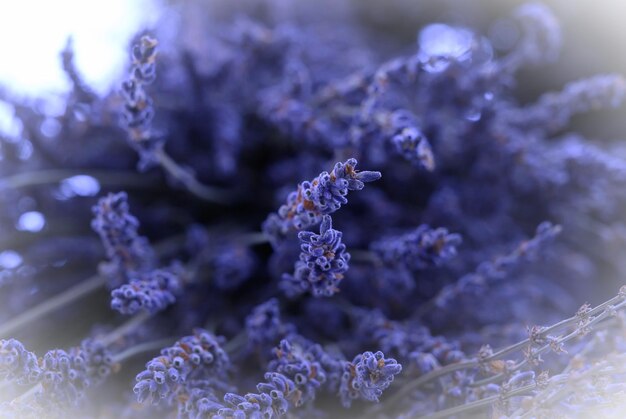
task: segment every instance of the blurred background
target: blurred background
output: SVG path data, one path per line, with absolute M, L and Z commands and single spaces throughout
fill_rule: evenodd
M 144 234 L 154 241 L 178 235 L 193 223 L 205 222 L 212 227 L 257 232 L 262 221 L 280 200 L 276 197 L 303 179 L 319 173 L 320 157 L 307 155 L 285 169 L 292 178 L 273 172 L 276 180 L 243 185 L 258 193 L 260 204 L 244 202 L 231 213 L 198 204 L 182 189 L 165 187 L 167 179 L 160 169 L 140 174 L 135 171 L 137 156 L 118 120 L 125 103 L 116 93 L 128 73 L 131 46 L 141 33 L 153 34 L 160 42 L 157 83 L 155 88 L 156 132 L 170 124 L 172 141 L 166 145 L 176 159 L 196 172 L 208 184 L 227 184 L 268 177 L 263 160 L 280 159 L 301 148 L 288 146 L 281 148 L 269 141 L 242 154 L 244 164 L 225 174 L 213 173 L 218 139 L 205 136 L 229 114 L 199 112 L 194 93 L 212 98 L 211 106 L 229 101 L 228 95 L 211 97 L 215 85 L 197 87 L 183 72 L 212 76 L 211 61 L 223 59 L 214 34 L 223 35 L 241 19 L 249 16 L 273 28 L 286 21 L 313 30 L 335 29 L 311 38 L 324 40 L 321 48 L 311 48 L 320 62 L 331 63 L 346 50 L 344 71 L 361 70 L 360 63 L 376 63 L 416 52 L 418 32 L 427 25 L 438 22 L 467 27 L 489 39 L 497 57 L 512 48 L 520 35 L 510 12 L 526 1 L 509 0 L 113 0 L 94 2 L 79 0 L 24 0 L 16 2 L 0 1 L 0 138 L 13 157 L 0 159 L 0 180 L 9 179 L 28 194 L 0 188 L 0 284 L 0 324 L 89 277 L 103 257 L 101 244 L 90 226 L 95 199 L 111 190 L 128 189 L 133 213 L 138 214 Z M 542 93 L 561 89 L 569 82 L 594 75 L 612 73 L 626 75 L 626 3 L 622 0 L 577 1 L 544 0 L 557 17 L 564 35 L 559 59 L 538 68 L 524 68 L 516 75 L 514 96 L 521 105 L 533 103 Z M 595 304 L 614 294 L 626 262 L 619 258 L 626 239 L 626 217 L 611 217 L 611 224 L 577 225 L 576 219 L 562 218 L 566 233 L 579 239 L 576 250 L 602 266 L 585 266 L 586 258 L 557 259 L 560 265 L 579 265 L 580 277 L 549 276 L 575 297 L 560 300 L 551 314 L 558 320 L 584 303 L 578 296 Z M 37 351 L 66 346 L 84 336 L 108 330 L 101 319 L 121 323 L 120 316 L 111 313 L 109 293 L 102 291 L 12 335 L 26 340 Z M 626 157 L 626 147 L 614 147 L 626 138 L 625 105 L 577 114 L 564 131 L 579 133 L 595 145 L 610 145 L 610 156 L 619 151 Z M 70 42 L 76 71 L 99 100 L 80 98 L 63 67 L 63 52 Z M 183 305 L 179 312 L 156 319 L 178 333 L 192 323 Z M 556 201 L 551 192 L 534 197 L 513 210 L 542 213 L 542 203 Z M 503 194 L 495 187 L 491 196 L 478 187 L 468 190 L 468 201 L 498 201 Z M 548 323 L 540 311 L 524 309 L 511 322 L 524 335 L 519 320 L 528 321 L 533 315 Z M 418 180 L 411 191 L 419 196 L 432 179 L 418 171 L 410 171 Z M 32 175 L 40 169 L 66 170 L 66 174 L 53 181 Z M 229 310 L 231 300 L 194 302 L 198 307 Z M 475 225 L 474 234 L 480 237 L 487 228 L 498 230 L 488 218 Z M 345 236 L 364 243 L 359 219 Z M 462 262 L 473 268 L 485 256 L 477 251 Z M 554 292 L 551 283 L 538 276 L 542 296 Z M 588 237 L 603 236 L 605 248 L 589 245 Z M 576 206 L 579 191 L 574 189 L 565 205 Z M 24 277 L 24 288 L 11 279 L 16 270 Z M 372 48 L 358 48 L 342 31 Z M 233 316 L 242 319 L 250 305 L 242 305 Z M 385 200 L 375 197 L 362 202 L 364 208 Z M 463 163 L 453 173 L 466 182 Z M 526 231 L 533 227 L 523 214 L 518 214 Z M 271 252 L 268 246 L 256 252 L 266 260 Z M 580 185 L 592 178 L 583 166 Z M 549 158 L 538 161 L 535 171 L 543 171 Z M 257 115 L 245 127 L 256 133 Z M 110 181 L 108 185 L 87 174 L 91 171 Z M 395 197 L 402 201 L 408 194 L 400 186 Z M 406 216 L 422 222 L 421 213 L 412 211 Z M 484 254 L 494 255 L 502 251 L 496 244 Z M 258 273 L 264 282 L 269 276 L 264 266 Z M 602 193 L 598 207 L 610 200 Z M 503 339 L 517 336 L 505 329 Z M 613 226 L 621 227 L 611 242 Z M 338 221 L 346 225 L 351 213 Z M 470 186 L 484 186 L 479 178 Z M 132 369 L 123 378 L 132 381 Z M 453 269 L 470 272 L 465 265 Z M 405 175 L 400 166 L 396 179 Z M 295 258 L 286 258 L 290 269 Z M 207 114 L 215 120 L 206 125 Z M 545 142 L 554 145 L 555 136 Z M 360 23 L 347 28 L 354 19 Z M 8 294 L 12 285 L 17 293 Z
M 304 18 L 314 16 L 340 23 L 343 16 L 355 16 L 370 29 L 379 42 L 388 39 L 396 46 L 401 39 L 408 47 L 415 43 L 417 33 L 425 25 L 436 21 L 468 26 L 489 37 L 495 46 L 505 49 L 515 42 L 515 34 L 511 32 L 510 11 L 524 2 L 519 0 L 353 0 L 343 2 L 323 0 L 295 2 L 283 0 L 245 0 L 236 2 L 221 0 L 182 1 L 176 0 L 111 0 L 104 2 L 23 0 L 19 2 L 4 2 L 0 16 L 0 55 L 4 58 L 0 70 L 0 84 L 19 94 L 41 97 L 63 92 L 71 86 L 60 65 L 60 55 L 69 37 L 73 38 L 76 67 L 91 87 L 102 94 L 118 86 L 128 63 L 128 47 L 133 36 L 140 30 L 170 31 L 170 36 L 176 37 L 184 34 L 171 33 L 171 21 L 185 19 L 185 25 L 181 29 L 202 45 L 201 35 L 193 33 L 195 20 L 200 28 L 206 19 L 221 20 L 243 15 L 280 21 L 280 10 L 287 16 L 298 14 Z M 520 74 L 518 98 L 529 101 L 547 90 L 557 89 L 566 82 L 600 73 L 626 74 L 626 55 L 623 51 L 626 40 L 626 4 L 619 0 L 582 1 L 544 0 L 555 13 L 562 27 L 564 39 L 560 59 L 553 64 L 542 67 L 540 72 L 530 70 Z M 582 115 L 575 118 L 572 128 L 590 137 L 623 138 L 623 108 Z M 7 110 L 0 101 L 0 128 L 7 129 Z M 390 57 L 397 51 L 389 51 Z

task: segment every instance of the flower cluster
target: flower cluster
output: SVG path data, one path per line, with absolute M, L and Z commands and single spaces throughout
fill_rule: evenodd
M 30 385 L 30 389 L 40 386 L 43 393 L 42 398 L 52 407 L 59 405 L 78 405 L 85 396 L 85 390 L 102 382 L 112 371 L 113 359 L 109 351 L 100 342 L 90 339 L 84 340 L 81 345 L 68 350 L 56 349 L 48 351 L 42 358 L 38 359 L 34 353 L 27 351 L 21 343 L 14 339 L 0 341 L 0 377 L 4 381 L 20 386 Z
M 457 254 L 457 249 L 462 240 L 460 235 L 448 232 L 445 228 L 432 229 L 426 225 L 421 225 L 416 229 L 401 235 L 387 237 L 372 243 L 370 247 L 372 251 L 377 253 L 385 264 L 402 266 L 417 270 L 439 266 Z
M 321 221 L 319 234 L 306 231 L 298 234 L 301 244 L 301 251 L 299 260 L 295 265 L 294 275 L 288 274 L 283 275 L 281 286 L 288 295 L 293 296 L 309 291 L 315 296 L 331 296 L 340 290 L 338 286 L 348 268 L 348 263 L 351 255 L 345 251 L 345 245 L 341 241 L 342 233 L 332 228 L 332 218 L 326 214 Z
M 225 378 L 230 368 L 230 360 L 225 351 L 221 348 L 222 340 L 202 329 L 197 329 L 193 335 L 184 337 L 178 341 L 173 346 L 163 349 L 160 356 L 153 359 L 146 364 L 146 369 L 136 376 L 137 383 L 133 389 L 139 402 L 148 401 L 155 404 L 163 400 L 170 400 L 177 394 L 184 390 L 187 382 L 193 379 L 199 379 L 203 377 L 219 380 Z
M 152 100 L 145 90 L 145 86 L 150 84 L 156 79 L 156 64 L 157 40 L 148 36 L 143 36 L 138 44 L 132 49 L 132 67 L 128 80 L 122 83 L 122 92 L 126 103 L 123 114 L 128 131 L 131 145 L 140 153 L 141 160 L 140 167 L 146 168 L 153 164 L 155 159 L 154 154 L 155 150 L 162 146 L 162 141 L 152 130 L 152 121 L 154 117 L 154 110 Z
M 147 273 L 131 278 L 130 282 L 115 289 L 111 292 L 111 308 L 123 314 L 130 315 L 143 310 L 154 313 L 162 310 L 176 301 L 176 295 L 180 293 L 181 287 L 181 282 L 175 270 L 156 269 Z
M 384 390 L 388 388 L 394 380 L 394 376 L 400 373 L 402 369 L 401 365 L 394 359 L 390 358 L 386 359 L 381 351 L 375 353 L 369 352 L 365 352 L 356 356 L 352 362 L 346 363 L 343 375 L 340 390 L 343 405 L 348 408 L 354 399 L 361 399 L 378 402 Z
M 154 260 L 153 251 L 146 237 L 138 235 L 139 221 L 129 211 L 128 197 L 126 193 L 122 192 L 114 194 L 110 194 L 100 199 L 93 209 L 94 216 L 91 226 L 99 235 L 104 246 L 108 260 L 100 265 L 100 272 L 107 277 L 111 287 L 118 286 L 128 281 L 135 273 L 147 271 L 153 266 Z
M 365 183 L 371 182 L 380 179 L 382 173 L 373 171 L 356 171 L 357 160 L 352 158 L 344 162 L 337 162 L 330 173 L 324 171 L 311 181 L 306 181 L 299 184 L 297 190 L 288 195 L 286 204 L 282 205 L 276 213 L 271 214 L 263 225 L 263 229 L 273 240 L 277 240 L 292 230 L 302 230 L 320 222 L 323 215 L 332 214 L 348 202 L 346 196 L 351 191 L 363 189 Z

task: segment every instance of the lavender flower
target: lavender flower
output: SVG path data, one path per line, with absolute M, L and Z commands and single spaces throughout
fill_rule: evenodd
M 41 367 L 39 366 L 37 358 L 35 354 L 26 350 L 22 343 L 14 339 L 0 340 L 0 379 L 4 381 L 13 382 L 19 385 L 33 384 L 38 381 L 42 373 Z
M 323 172 L 311 181 L 302 182 L 295 192 L 290 193 L 287 199 L 287 203 L 281 206 L 277 214 L 271 214 L 263 225 L 263 231 L 276 241 L 292 230 L 302 230 L 321 221 L 323 215 L 331 214 L 348 202 L 346 196 L 350 190 L 362 190 L 365 183 L 371 182 L 381 178 L 380 172 L 369 171 L 357 172 L 356 167 L 357 163 L 356 159 L 348 159 L 345 163 L 338 162 L 330 173 Z
M 326 380 L 325 372 L 322 366 L 316 358 L 313 352 L 309 351 L 296 344 L 295 345 L 286 340 L 282 340 L 278 348 L 275 349 L 275 353 L 276 359 L 269 363 L 268 369 L 282 374 L 291 379 L 302 394 L 299 403 L 304 404 L 314 400 L 317 392 L 320 387 Z
M 151 84 L 156 79 L 156 65 L 155 65 L 157 41 L 149 36 L 143 36 L 132 51 L 133 62 L 129 77 L 122 85 L 122 93 L 126 102 L 124 112 L 125 123 L 129 133 L 130 143 L 140 154 L 140 168 L 145 169 L 156 163 L 155 151 L 162 146 L 163 140 L 154 134 L 151 127 L 154 111 L 152 100 L 145 91 L 145 85 Z
M 127 196 L 125 192 L 114 193 L 100 199 L 97 205 L 93 207 L 94 217 L 91 226 L 99 234 L 105 248 L 108 261 L 100 265 L 101 273 L 107 277 L 112 287 L 118 286 L 129 281 L 131 277 L 137 273 L 145 272 L 153 267 L 154 261 L 154 255 L 146 237 L 138 235 L 139 221 L 129 211 Z
M 401 129 L 398 134 L 394 135 L 391 140 L 397 152 L 403 156 L 407 160 L 419 166 L 423 166 L 427 170 L 432 172 L 435 168 L 435 162 L 432 149 L 426 138 L 424 136 L 419 130 L 413 127 L 409 127 Z
M 341 383 L 340 392 L 343 405 L 347 408 L 351 406 L 352 400 L 361 399 L 369 401 L 378 402 L 381 395 L 392 383 L 395 375 L 399 374 L 403 367 L 397 363 L 395 359 L 386 359 L 381 351 L 374 353 L 368 351 L 358 355 L 350 362 L 345 362 L 344 372 Z
M 345 251 L 345 245 L 341 242 L 342 232 L 332 229 L 332 218 L 325 214 L 320 225 L 320 233 L 302 232 L 298 234 L 301 244 L 300 260 L 295 264 L 295 271 L 293 275 L 283 274 L 281 287 L 290 297 L 309 291 L 315 296 L 331 296 L 339 290 L 338 286 L 348 268 L 348 263 L 351 255 Z
M 170 401 L 184 385 L 187 380 L 205 378 L 224 379 L 230 367 L 229 357 L 221 347 L 223 341 L 205 330 L 197 329 L 193 335 L 184 337 L 171 347 L 163 349 L 160 356 L 153 359 L 146 364 L 146 369 L 136 376 L 137 383 L 133 389 L 139 402 L 147 401 L 153 404 L 157 404 L 162 400 Z
M 457 252 L 456 248 L 460 245 L 462 240 L 460 234 L 449 233 L 447 229 L 443 228 L 432 229 L 427 225 L 421 225 L 416 229 L 401 235 L 386 237 L 370 244 L 370 249 L 381 257 L 384 264 L 405 266 L 415 270 L 419 270 L 435 266 L 439 266 L 455 256 Z
M 164 269 L 157 269 L 131 278 L 129 283 L 125 284 L 111 292 L 111 308 L 125 315 L 131 315 L 143 310 L 153 314 L 163 310 L 176 301 L 176 296 L 181 292 L 182 286 L 182 280 L 179 278 L 180 272 Z

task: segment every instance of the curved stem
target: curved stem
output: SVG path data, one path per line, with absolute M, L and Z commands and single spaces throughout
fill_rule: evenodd
M 158 160 L 162 168 L 171 176 L 185 186 L 187 190 L 200 199 L 210 202 L 222 204 L 229 204 L 232 200 L 232 195 L 222 189 L 207 186 L 201 183 L 187 170 L 182 167 L 176 162 L 160 147 L 155 153 Z

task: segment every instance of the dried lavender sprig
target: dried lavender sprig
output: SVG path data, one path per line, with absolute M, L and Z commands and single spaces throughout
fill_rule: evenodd
M 124 112 L 131 146 L 137 150 L 140 156 L 140 169 L 145 169 L 154 164 L 159 164 L 171 177 L 179 182 L 191 193 L 201 199 L 214 203 L 227 204 L 232 200 L 231 194 L 221 189 L 207 186 L 199 182 L 193 174 L 173 160 L 163 149 L 164 139 L 153 131 L 152 122 L 154 111 L 152 100 L 147 93 L 144 86 L 152 83 L 156 77 L 156 58 L 158 41 L 148 36 L 143 36 L 133 48 L 132 55 L 133 62 L 129 77 L 122 85 L 122 92 L 126 102 Z
M 484 357 L 477 357 L 464 361 L 452 364 L 436 369 L 413 380 L 407 383 L 399 390 L 388 398 L 386 402 L 381 405 L 373 407 L 370 411 L 372 413 L 378 412 L 382 410 L 384 406 L 393 406 L 400 402 L 403 398 L 420 387 L 434 380 L 453 372 L 465 369 L 478 368 L 486 363 L 499 359 L 511 353 L 522 349 L 530 343 L 530 337 Z M 626 306 L 626 286 L 623 286 L 619 291 L 618 295 L 585 312 L 586 317 L 592 317 L 597 316 L 601 313 L 609 313 L 608 308 L 621 304 L 620 307 Z M 542 338 L 547 338 L 549 334 L 566 327 L 574 326 L 580 319 L 580 315 L 576 315 L 563 320 L 543 329 L 539 334 Z M 483 384 L 489 384 L 486 380 Z
M 498 257 L 492 262 L 486 262 L 481 264 L 474 273 L 465 275 L 456 282 L 442 288 L 435 297 L 425 303 L 416 311 L 415 316 L 419 317 L 438 309 L 449 309 L 454 302 L 466 293 L 473 295 L 477 295 L 487 290 L 491 284 L 499 281 L 505 273 L 524 259 L 533 257 L 541 246 L 550 241 L 561 232 L 561 226 L 545 222 L 538 226 L 534 237 L 524 241 L 508 254 Z
M 299 232 L 298 236 L 301 244 L 301 252 L 298 260 L 295 265 L 293 274 L 284 274 L 280 286 L 287 295 L 291 297 L 310 291 L 312 295 L 318 297 L 331 296 L 339 291 L 338 286 L 347 270 L 350 259 L 350 254 L 346 252 L 346 246 L 342 242 L 342 232 L 332 228 L 332 218 L 328 215 L 324 215 L 321 222 L 319 235 L 308 231 Z
M 136 376 L 137 383 L 133 389 L 140 403 L 149 400 L 153 405 L 162 400 L 171 398 L 193 373 L 195 380 L 203 377 L 220 380 L 226 378 L 228 371 L 231 367 L 229 357 L 222 348 L 223 340 L 202 329 L 196 329 L 193 335 L 183 337 L 172 346 L 163 349 L 160 356 L 153 359 L 146 364 L 146 369 Z
M 540 127 L 551 133 L 563 128 L 567 125 L 572 116 L 592 110 L 608 107 L 616 107 L 621 104 L 626 93 L 626 82 L 622 76 L 609 74 L 591 77 L 569 83 L 561 91 L 546 93 L 541 96 L 536 103 L 526 107 L 503 112 L 501 117 L 509 124 L 514 124 L 518 126 Z
M 79 348 L 73 348 L 68 352 L 61 350 L 48 351 L 43 359 L 38 362 L 34 354 L 26 352 L 31 358 L 35 360 L 36 374 L 30 373 L 31 383 L 37 383 L 28 390 L 10 402 L 11 406 L 17 406 L 27 403 L 29 399 L 38 394 L 44 396 L 44 398 L 38 399 L 37 403 L 48 401 L 45 397 L 51 397 L 74 405 L 83 395 L 84 389 L 99 383 L 109 375 L 116 365 L 138 354 L 158 349 L 172 340 L 171 338 L 157 340 L 133 346 L 113 356 L 107 348 L 111 344 L 133 330 L 150 317 L 146 315 L 140 314 L 106 335 L 97 339 L 84 339 Z M 11 344 L 15 340 L 1 341 L 0 349 L 6 347 L 5 343 Z M 0 362 L 0 373 L 7 367 Z M 53 408 L 60 408 L 56 401 Z M 19 350 L 21 344 L 17 340 Z
M 541 340 L 548 338 L 548 334 L 544 332 L 541 333 L 542 337 L 535 336 L 528 339 L 527 348 L 526 358 L 512 366 L 506 368 L 506 373 L 500 373 L 486 379 L 475 382 L 471 386 L 476 386 L 485 385 L 496 381 L 540 359 L 540 355 L 556 348 L 560 348 L 566 343 L 582 336 L 590 331 L 592 327 L 605 320 L 613 316 L 616 311 L 626 307 L 626 301 L 622 301 L 615 305 L 610 305 L 605 309 L 595 316 L 591 314 L 591 311 L 585 312 L 584 316 L 588 318 L 584 323 L 566 335 L 551 339 L 550 342 L 537 349 L 532 349 L 532 340 Z M 581 322 L 581 315 L 575 316 L 577 322 Z M 491 360 L 491 357 L 485 358 Z
M 432 414 L 421 416 L 418 418 L 430 419 L 445 418 L 462 413 L 466 413 L 477 409 L 491 405 L 496 402 L 506 400 L 514 397 L 523 395 L 533 390 L 542 388 L 545 384 L 540 382 L 536 382 L 521 387 L 504 392 L 500 394 L 475 401 L 436 412 Z M 626 372 L 626 368 L 614 369 L 602 370 L 592 369 L 579 376 L 568 374 L 557 375 L 550 378 L 547 384 L 552 385 L 566 384 L 572 380 L 576 380 L 578 377 L 582 378 L 593 375 L 601 376 L 605 375 L 620 374 Z
M 540 406 L 543 408 L 560 400 L 570 393 L 576 391 L 574 386 L 590 377 L 595 382 L 599 375 L 621 374 L 626 370 L 614 367 L 624 365 L 626 355 L 622 354 L 611 354 L 608 359 L 604 358 L 599 360 L 584 372 L 572 371 L 572 363 L 560 374 L 552 378 L 561 377 L 563 378 L 551 381 L 537 394 L 532 398 L 535 400 L 544 398 L 538 402 L 535 401 L 533 407 L 525 412 L 522 407 L 513 413 L 513 417 L 527 418 L 534 417 L 535 407 Z M 562 385 L 559 389 L 550 395 L 550 393 L 557 385 Z
M 401 235 L 385 237 L 370 244 L 371 251 L 377 254 L 387 265 L 402 265 L 417 270 L 440 265 L 457 254 L 456 247 L 460 245 L 462 240 L 460 234 L 450 233 L 444 228 L 431 229 L 428 225 L 422 225 L 417 228 Z
M 25 402 L 36 394 L 44 396 L 37 401 L 45 404 L 50 403 L 56 408 L 63 405 L 74 406 L 84 397 L 85 389 L 103 381 L 113 371 L 113 359 L 108 349 L 98 340 L 86 339 L 81 342 L 80 346 L 72 348 L 68 352 L 58 349 L 49 351 L 38 361 L 37 366 L 40 372 L 37 376 L 35 385 L 11 402 L 14 406 Z
M 75 285 L 60 293 L 47 299 L 41 303 L 29 309 L 14 317 L 10 320 L 0 325 L 0 338 L 12 335 L 29 324 L 57 310 L 67 306 L 67 305 L 103 288 L 107 284 L 108 278 L 99 275 L 95 275 L 79 282 Z M 173 244 L 180 244 L 181 236 L 174 236 L 174 237 L 162 240 L 153 246 L 157 255 L 169 252 Z
M 61 53 L 62 68 L 72 83 L 74 90 L 74 94 L 76 95 L 79 102 L 90 103 L 98 99 L 97 95 L 84 81 L 77 69 L 74 60 L 73 38 L 70 36 L 67 40 L 65 47 Z
M 275 242 L 281 240 L 289 231 L 299 231 L 316 224 L 322 220 L 322 216 L 331 214 L 338 210 L 341 206 L 347 203 L 347 195 L 349 191 L 359 190 L 363 189 L 365 183 L 371 182 L 381 178 L 381 173 L 374 171 L 356 171 L 357 159 L 351 158 L 343 162 L 337 162 L 330 173 L 324 171 L 311 181 L 306 181 L 299 184 L 296 191 L 290 193 L 285 204 L 280 207 L 277 213 L 272 213 L 263 224 L 263 231 Z
M 149 271 L 155 268 L 156 257 L 147 237 L 139 235 L 139 221 L 130 211 L 128 200 L 128 195 L 124 192 L 110 193 L 98 200 L 97 204 L 92 207 L 93 217 L 91 224 L 92 228 L 100 237 L 106 253 L 106 260 L 99 265 L 99 271 L 101 275 L 109 278 L 111 288 L 115 288 L 127 283 L 134 277 Z

